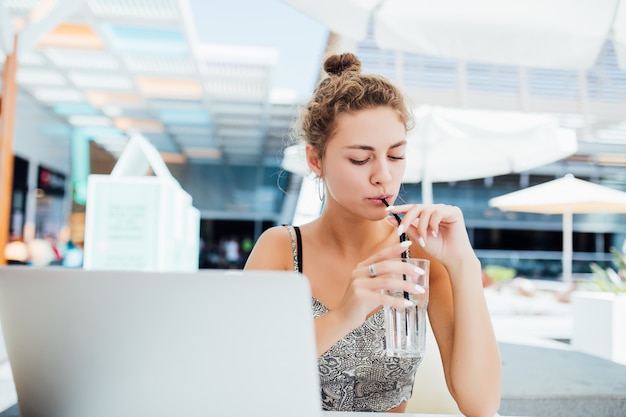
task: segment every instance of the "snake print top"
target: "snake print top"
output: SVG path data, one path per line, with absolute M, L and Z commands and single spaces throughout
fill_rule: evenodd
M 411 397 L 415 373 L 422 358 L 398 358 L 386 356 L 384 348 L 384 318 L 382 309 L 371 316 L 359 327 L 346 335 L 318 359 L 320 377 L 322 406 L 324 410 L 337 411 L 368 411 L 383 412 L 400 405 Z M 295 271 L 302 272 L 302 250 L 298 227 L 289 226 L 288 229 L 291 236 Z M 318 318 L 330 310 L 314 297 L 312 297 L 313 318 Z

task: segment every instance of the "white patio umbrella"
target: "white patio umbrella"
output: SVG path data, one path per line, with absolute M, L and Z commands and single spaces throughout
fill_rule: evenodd
M 619 66 L 626 69 L 626 2 L 615 0 L 530 0 L 514 2 L 497 0 L 449 0 L 427 1 L 384 0 L 282 0 L 288 4 L 317 20 L 339 35 L 357 41 L 365 39 L 371 21 L 375 40 L 379 48 L 403 51 L 454 59 L 494 64 L 579 70 L 593 67 L 606 40 L 612 40 L 615 45 Z
M 561 178 L 490 199 L 489 206 L 498 208 L 503 211 L 511 211 L 550 214 L 562 214 L 563 218 L 563 281 L 572 281 L 572 255 L 573 213 L 626 213 L 626 193 L 612 188 L 577 179 L 570 173 Z
M 522 172 L 560 160 L 575 153 L 578 147 L 574 130 L 559 128 L 556 119 L 550 116 L 515 112 L 457 109 L 429 106 L 422 106 L 415 111 L 415 128 L 408 134 L 407 167 L 404 182 L 411 183 L 422 182 L 422 202 L 433 203 L 432 184 L 439 182 L 461 181 Z
M 525 171 L 557 161 L 573 154 L 578 149 L 574 130 L 559 128 L 555 119 L 549 116 L 511 112 L 455 109 L 427 106 L 422 106 L 415 111 L 416 127 L 408 134 L 407 159 L 407 169 L 403 181 L 409 183 L 422 182 L 422 203 L 433 203 L 432 184 L 438 182 L 447 182 L 474 179 Z M 303 145 L 295 145 L 285 150 L 282 168 L 304 176 L 308 174 Z

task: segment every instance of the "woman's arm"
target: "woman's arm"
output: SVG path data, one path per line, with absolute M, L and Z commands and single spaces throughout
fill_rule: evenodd
M 480 262 L 475 259 L 460 259 L 457 265 L 437 268 L 437 277 L 431 272 L 431 283 L 430 294 L 433 302 L 429 304 L 429 317 L 440 350 L 448 387 L 463 414 L 469 417 L 492 417 L 498 410 L 500 403 L 501 360 L 497 343 L 493 330 L 482 287 Z

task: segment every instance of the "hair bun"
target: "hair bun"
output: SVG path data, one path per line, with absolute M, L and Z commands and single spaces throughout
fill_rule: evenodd
M 354 54 L 350 53 L 339 54 L 333 55 L 327 58 L 324 64 L 324 70 L 330 75 L 334 75 L 339 76 L 346 72 L 350 71 L 360 73 L 361 69 L 361 62 Z

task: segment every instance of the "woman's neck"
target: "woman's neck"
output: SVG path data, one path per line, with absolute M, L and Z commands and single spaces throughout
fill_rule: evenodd
M 324 242 L 325 247 L 331 247 L 339 253 L 348 255 L 353 254 L 360 255 L 364 253 L 370 254 L 374 250 L 378 248 L 388 240 L 390 235 L 395 235 L 395 229 L 384 220 L 373 220 L 348 218 L 328 213 L 323 212 L 318 219 L 314 221 L 314 231 L 319 242 Z

